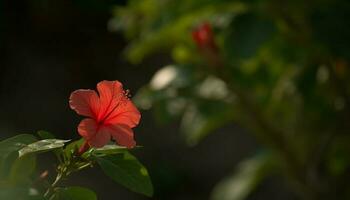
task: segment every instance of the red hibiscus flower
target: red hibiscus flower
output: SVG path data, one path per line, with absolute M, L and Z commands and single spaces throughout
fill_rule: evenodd
M 113 138 L 119 145 L 131 148 L 136 145 L 132 128 L 136 126 L 139 122 L 141 117 L 140 113 L 128 97 L 128 92 L 123 89 L 122 84 L 118 81 L 102 81 L 97 84 L 98 95 L 94 90 L 84 89 L 80 89 L 72 92 L 69 101 L 70 107 L 78 114 L 88 117 L 81 121 L 78 127 L 78 133 L 85 139 L 85 143 L 81 148 L 79 152 L 81 153 L 87 150 L 89 146 L 96 147 L 101 147 L 108 143 Z

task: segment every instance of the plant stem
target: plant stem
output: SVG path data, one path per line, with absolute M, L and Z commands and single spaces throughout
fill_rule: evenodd
M 62 178 L 63 177 L 63 173 L 61 172 L 60 171 L 57 175 L 55 180 L 47 190 L 44 195 L 44 197 L 48 197 L 50 193 L 51 193 L 53 189 L 58 183 Z
M 59 164 L 57 168 L 58 173 L 57 174 L 55 181 L 49 186 L 44 195 L 45 198 L 49 197 L 53 191 L 53 190 L 56 186 L 62 179 L 63 178 L 68 176 L 73 172 L 81 170 L 87 167 L 92 165 L 92 163 L 87 161 L 81 163 L 81 159 L 83 158 L 79 157 L 90 147 L 86 141 L 79 150 L 80 151 L 78 155 L 79 156 L 73 156 L 69 161 Z

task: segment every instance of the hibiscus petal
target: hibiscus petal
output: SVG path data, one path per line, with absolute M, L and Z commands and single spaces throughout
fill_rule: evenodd
M 85 119 L 80 122 L 80 123 L 78 127 L 78 131 L 81 136 L 89 143 L 89 145 L 97 148 L 102 147 L 108 143 L 110 141 L 111 137 L 110 131 L 106 128 L 102 127 L 98 127 L 98 125 L 95 120 L 91 119 Z
M 112 110 L 114 110 L 124 96 L 122 84 L 118 81 L 108 81 L 104 80 L 106 81 L 102 81 L 97 84 L 97 89 L 99 93 L 100 101 L 100 112 L 98 118 L 100 120 L 105 118 L 106 116 L 110 114 Z
M 79 115 L 87 116 L 88 117 L 95 118 L 99 111 L 100 103 L 97 93 L 95 91 L 91 90 L 80 89 L 75 91 L 71 93 L 69 100 L 69 104 L 71 109 L 75 110 Z
M 88 141 L 96 135 L 98 125 L 97 124 L 95 120 L 87 118 L 88 119 L 83 119 L 78 126 L 78 132 L 84 139 Z
M 109 130 L 103 127 L 101 128 L 100 128 L 95 136 L 88 141 L 91 146 L 98 148 L 105 146 L 111 139 L 111 135 Z
M 120 125 L 115 125 L 109 126 L 110 131 L 111 130 L 110 134 L 111 133 L 112 138 L 116 140 L 117 144 L 124 146 L 128 148 L 132 148 L 136 146 L 136 143 L 134 139 L 134 135 L 133 130 L 129 127 L 125 125 L 119 124 Z
M 141 115 L 137 108 L 135 106 L 130 100 L 126 100 L 125 102 L 118 107 L 118 109 L 114 110 L 110 115 L 105 121 L 106 124 L 123 124 L 128 126 L 131 128 L 135 127 L 139 122 L 141 117 Z

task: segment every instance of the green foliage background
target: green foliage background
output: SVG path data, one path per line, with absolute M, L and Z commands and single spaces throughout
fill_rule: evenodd
M 213 189 L 212 199 L 222 200 L 229 199 L 244 199 L 266 178 L 277 171 L 288 181 L 291 188 L 303 199 L 350 199 L 350 186 L 348 181 L 350 169 L 349 154 L 350 99 L 349 95 L 350 23 L 350 2 L 342 0 L 299 1 L 253 0 L 248 1 L 208 0 L 129 0 L 126 6 L 115 7 L 114 16 L 109 25 L 111 29 L 122 30 L 130 42 L 125 50 L 126 57 L 133 63 L 141 63 L 147 57 L 166 53 L 172 57 L 172 63 L 155 74 L 149 85 L 145 85 L 135 97 L 135 101 L 144 109 L 153 109 L 156 118 L 162 123 L 180 119 L 183 135 L 189 145 L 194 145 L 214 130 L 230 123 L 238 124 L 246 129 L 258 139 L 266 149 L 249 160 L 243 162 L 233 175 L 227 177 Z M 203 23 L 210 23 L 218 50 L 204 50 L 197 46 L 190 34 Z

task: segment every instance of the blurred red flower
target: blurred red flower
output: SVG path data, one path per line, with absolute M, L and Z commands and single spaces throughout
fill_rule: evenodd
M 113 138 L 119 145 L 131 148 L 136 145 L 132 128 L 136 126 L 139 122 L 141 117 L 140 113 L 128 97 L 128 91 L 123 90 L 122 84 L 118 81 L 102 81 L 97 84 L 97 89 L 99 96 L 94 90 L 84 89 L 80 89 L 71 93 L 69 101 L 70 107 L 72 109 L 78 114 L 88 117 L 80 122 L 78 129 L 79 134 L 85 139 L 85 143 L 81 148 L 79 152 L 81 153 L 87 150 L 89 146 L 96 147 L 101 147 L 108 143 Z
M 192 38 L 193 40 L 196 44 L 198 48 L 200 54 L 207 60 L 209 65 L 218 67 L 223 66 L 223 62 L 219 53 L 219 50 L 214 38 L 214 34 L 212 30 L 212 26 L 211 24 L 207 22 L 203 22 L 195 28 L 192 32 Z
M 211 24 L 207 23 L 209 22 L 205 22 L 201 24 L 192 31 L 192 37 L 195 42 L 199 48 L 204 49 L 216 50 L 217 48 L 214 39 L 214 37 Z

